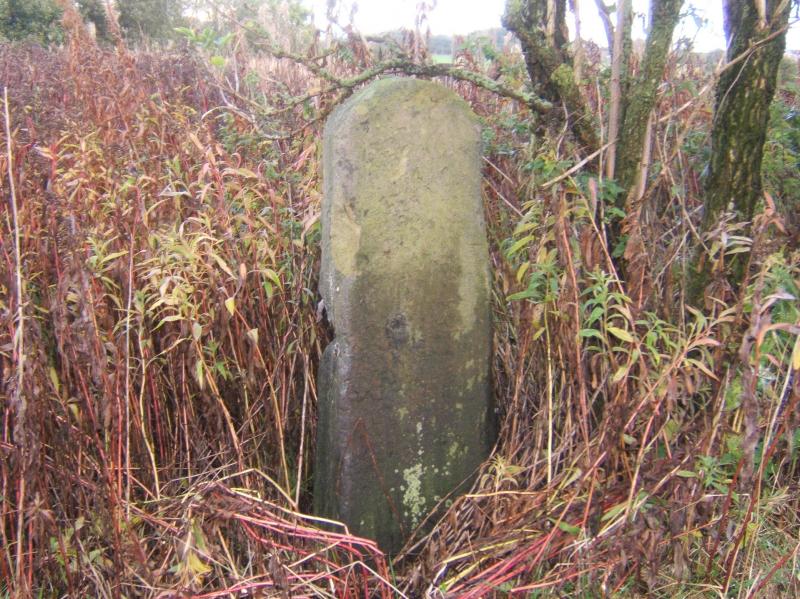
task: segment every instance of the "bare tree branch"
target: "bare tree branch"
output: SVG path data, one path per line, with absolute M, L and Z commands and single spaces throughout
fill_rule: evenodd
M 397 57 L 380 62 L 350 78 L 340 78 L 307 57 L 287 51 L 267 42 L 259 42 L 257 45 L 275 58 L 286 59 L 306 68 L 315 75 L 332 85 L 322 92 L 302 96 L 300 101 L 293 104 L 301 103 L 320 93 L 328 93 L 342 89 L 350 90 L 383 74 L 390 73 L 429 77 L 450 77 L 457 80 L 470 82 L 495 94 L 513 99 L 527 106 L 536 112 L 544 114 L 552 109 L 552 103 L 524 90 L 513 89 L 482 74 L 446 64 L 419 64 L 406 57 Z

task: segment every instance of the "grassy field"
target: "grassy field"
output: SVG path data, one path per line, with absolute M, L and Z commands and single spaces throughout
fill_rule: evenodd
M 725 221 L 705 242 L 718 263 L 744 247 L 751 248 L 748 285 L 736 294 L 709 280 L 715 298 L 699 310 L 684 303 L 683 286 L 696 235 L 711 113 L 711 72 L 693 55 L 674 55 L 659 99 L 652 172 L 640 221 L 644 248 L 640 271 L 621 276 L 605 235 L 617 189 L 558 132 L 541 133 L 527 107 L 463 81 L 439 79 L 467 99 L 483 123 L 485 208 L 493 262 L 495 389 L 502 429 L 496 449 L 468 495 L 458 498 L 434 528 L 419 531 L 400 555 L 390 561 L 373 543 L 309 516 L 315 431 L 316 365 L 331 333 L 318 312 L 320 135 L 325 116 L 342 95 L 309 67 L 265 53 L 244 34 L 215 54 L 198 43 L 168 52 L 98 47 L 75 27 L 63 49 L 0 44 L 0 80 L 7 89 L 0 175 L 4 203 L 0 213 L 0 597 L 396 597 L 799 597 L 800 488 L 798 244 L 798 86 L 796 65 L 787 64 L 770 132 L 765 173 L 768 190 L 751 239 L 737 235 L 737 224 Z M 356 37 L 332 48 L 326 68 L 344 78 L 369 68 L 374 57 Z M 583 93 L 599 115 L 604 113 L 605 67 L 588 62 Z M 524 85 L 520 56 L 499 52 L 490 66 L 512 86 Z

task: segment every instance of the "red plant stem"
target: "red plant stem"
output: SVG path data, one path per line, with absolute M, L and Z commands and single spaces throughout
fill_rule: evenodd
M 800 548 L 800 542 L 793 549 L 782 556 L 759 583 L 754 590 L 747 594 L 747 599 L 756 598 L 763 587 L 768 583 L 777 571 L 784 567 L 787 561 L 797 553 Z

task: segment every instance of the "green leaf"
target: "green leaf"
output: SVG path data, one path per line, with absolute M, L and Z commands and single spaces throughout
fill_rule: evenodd
M 709 369 L 707 365 L 696 359 L 692 358 L 686 358 L 686 362 L 694 366 L 711 378 L 715 380 L 719 380 L 717 376 Z
M 513 257 L 517 253 L 524 247 L 533 240 L 533 235 L 527 235 L 516 241 L 506 252 L 507 257 Z
M 231 316 L 233 316 L 235 312 L 236 307 L 235 306 L 235 301 L 234 297 L 230 297 L 226 299 L 224 303 L 225 307 Z
M 530 288 L 529 288 L 519 292 L 507 296 L 506 301 L 515 301 L 529 298 L 535 295 L 535 290 Z
M 105 263 L 120 257 L 128 254 L 127 250 L 123 251 L 121 251 L 112 253 L 104 257 L 103 258 L 100 262 L 101 265 Z
M 589 329 L 583 329 L 579 331 L 579 336 L 583 338 L 594 337 L 600 339 L 601 341 L 605 341 L 605 339 L 599 331 L 595 329 L 587 328 Z
M 616 337 L 621 340 L 629 343 L 633 343 L 634 339 L 628 331 L 624 329 L 612 326 L 608 326 L 607 330 Z
M 525 261 L 519 268 L 516 274 L 516 278 L 517 282 L 521 282 L 524 276 L 525 272 L 529 269 L 531 265 L 531 261 Z
M 61 385 L 60 384 L 60 380 L 57 372 L 54 367 L 50 366 L 49 369 L 49 378 L 55 389 L 57 394 L 60 394 Z
M 179 314 L 175 314 L 164 317 L 155 328 L 159 328 L 165 324 L 165 323 L 179 321 L 183 320 L 183 316 Z
M 592 324 L 599 319 L 599 318 L 604 312 L 604 306 L 596 306 L 592 311 L 589 317 L 586 322 L 587 326 Z
M 225 66 L 225 58 L 219 55 L 215 55 L 210 58 L 210 62 L 214 67 L 221 68 Z
M 195 33 L 192 29 L 184 27 L 175 27 L 174 31 L 192 41 L 195 37 Z
M 694 472 L 686 470 L 681 470 L 677 471 L 676 475 L 683 478 L 697 478 L 697 474 Z
M 227 264 L 216 252 L 210 251 L 209 253 L 211 256 L 217 263 L 220 268 L 233 279 L 237 279 L 230 268 Z
M 263 270 L 265 275 L 272 281 L 279 290 L 282 290 L 282 285 L 281 280 L 278 274 L 273 269 L 267 268 Z
M 575 536 L 579 536 L 583 530 L 579 527 L 575 526 L 563 521 L 556 522 L 551 519 L 557 526 L 561 530 L 567 533 Z
M 611 379 L 611 382 L 618 382 L 626 376 L 628 372 L 628 365 L 623 365 L 615 372 Z
M 601 521 L 605 521 L 612 520 L 626 509 L 629 502 L 625 501 L 610 508 L 605 512 L 601 518 Z

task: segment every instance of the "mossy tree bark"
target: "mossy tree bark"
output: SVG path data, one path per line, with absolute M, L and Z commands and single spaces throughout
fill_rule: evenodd
M 590 150 L 599 148 L 596 124 L 582 97 L 573 73 L 571 58 L 567 50 L 568 34 L 565 18 L 566 12 L 566 0 L 507 0 L 502 24 L 517 36 L 521 44 L 528 72 L 535 91 L 545 99 L 555 103 L 563 103 L 569 113 L 570 125 L 578 140 Z M 631 185 L 635 179 L 648 117 L 654 106 L 656 91 L 661 81 L 673 31 L 679 15 L 683 0 L 651 0 L 652 27 L 647 42 L 641 70 L 637 78 L 629 83 L 633 94 L 628 101 L 623 101 L 619 112 L 620 132 L 617 148 L 618 172 L 624 175 L 623 187 Z M 629 19 L 623 19 L 626 25 L 623 32 L 622 50 L 624 54 L 622 64 L 626 67 L 631 45 Z M 627 73 L 620 73 L 623 89 L 628 87 Z
M 612 68 L 612 76 L 626 77 L 620 86 L 622 92 L 618 107 L 609 114 L 609 140 L 612 144 L 607 155 L 607 175 L 616 179 L 623 192 L 616 198 L 616 207 L 626 212 L 624 220 L 611 222 L 608 231 L 610 246 L 616 249 L 622 239 L 627 238 L 628 244 L 619 265 L 621 271 L 632 281 L 636 289 L 645 282 L 642 259 L 646 253 L 640 227 L 641 198 L 644 192 L 649 161 L 651 133 L 650 120 L 657 101 L 657 92 L 662 80 L 674 30 L 679 18 L 683 0 L 650 0 L 650 26 L 640 67 L 635 77 L 627 76 L 630 51 L 630 17 L 626 14 L 619 14 L 614 46 L 613 67 L 619 61 L 627 67 L 617 75 Z M 617 9 L 630 13 L 630 4 L 620 0 Z M 612 79 L 612 110 L 614 106 L 615 83 Z
M 588 153 L 597 149 L 598 143 L 596 123 L 581 94 L 573 72 L 571 57 L 567 49 L 569 39 L 566 23 L 566 0 L 507 0 L 502 24 L 519 39 L 525 59 L 527 70 L 535 92 L 546 100 L 559 104 L 563 103 L 568 113 L 570 127 L 578 141 L 584 146 Z
M 612 50 L 611 67 L 611 78 L 609 88 L 609 103 L 607 133 L 607 138 L 610 144 L 606 153 L 605 169 L 607 178 L 615 178 L 617 142 L 621 125 L 624 119 L 624 107 L 623 98 L 627 97 L 629 67 L 632 47 L 631 30 L 633 13 L 631 0 L 618 0 L 616 10 L 616 29 L 611 24 L 608 15 L 609 9 L 602 1 L 598 0 L 598 7 L 606 25 L 609 46 Z
M 714 117 L 711 135 L 711 155 L 706 183 L 702 229 L 705 233 L 713 228 L 724 212 L 731 210 L 739 221 L 751 221 L 762 192 L 761 168 L 770 107 L 776 88 L 777 73 L 785 48 L 786 33 L 792 2 L 785 0 L 765 0 L 761 2 L 726 0 L 724 5 L 725 29 L 728 42 L 727 57 L 728 65 L 721 74 L 717 84 Z M 710 277 L 711 266 L 703 253 L 698 251 L 690 283 L 690 297 L 697 304 Z M 726 276 L 735 289 L 742 281 L 746 254 L 737 254 L 737 259 L 728 265 Z
M 729 41 L 727 55 L 728 63 L 737 62 L 723 71 L 717 84 L 714 119 L 711 137 L 712 151 L 705 188 L 704 230 L 709 230 L 730 205 L 740 220 L 751 220 L 757 203 L 762 194 L 761 165 L 771 102 L 775 92 L 778 68 L 785 49 L 786 30 L 792 3 L 780 0 L 766 0 L 766 20 L 761 18 L 754 2 L 743 2 L 739 0 L 725 0 L 725 30 Z
M 628 87 L 627 100 L 624 104 L 619 137 L 617 143 L 617 152 L 615 176 L 619 185 L 626 190 L 631 189 L 635 184 L 639 171 L 638 166 L 642 156 L 648 121 L 656 103 L 657 90 L 662 81 L 666 62 L 675 26 L 678 22 L 683 0 L 651 0 L 650 7 L 651 23 L 639 72 Z M 624 208 L 625 196 L 619 198 L 619 207 Z

